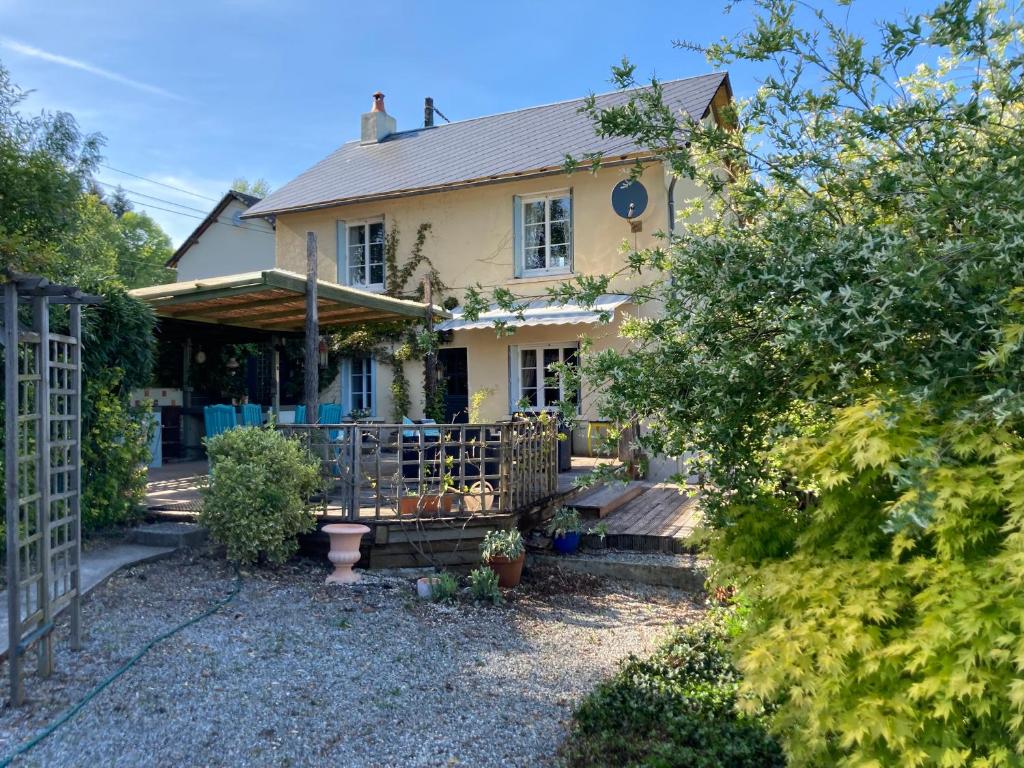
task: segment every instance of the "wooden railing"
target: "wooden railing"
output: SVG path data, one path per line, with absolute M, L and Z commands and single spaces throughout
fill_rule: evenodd
M 507 422 L 480 424 L 395 424 L 349 423 L 305 425 L 279 425 L 278 429 L 299 440 L 321 461 L 327 515 L 351 520 L 436 517 L 456 517 L 506 514 L 525 510 L 556 493 L 558 435 L 555 421 L 547 416 Z

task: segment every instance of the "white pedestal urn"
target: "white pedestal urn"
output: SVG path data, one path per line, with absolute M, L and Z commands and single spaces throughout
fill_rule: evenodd
M 330 541 L 330 550 L 327 556 L 336 569 L 326 579 L 326 584 L 353 584 L 360 580 L 359 574 L 353 571 L 353 567 L 360 558 L 359 546 L 362 536 L 372 530 L 367 526 L 359 524 L 330 524 L 323 527 L 322 531 L 328 534 Z

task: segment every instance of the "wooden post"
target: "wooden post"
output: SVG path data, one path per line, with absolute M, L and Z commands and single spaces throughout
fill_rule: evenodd
M 307 232 L 307 265 L 304 380 L 305 401 L 307 408 L 307 421 L 312 424 L 317 422 L 319 383 L 319 333 L 317 291 L 317 237 L 315 232 Z
M 272 408 L 275 424 L 280 423 L 280 397 L 281 393 L 280 374 L 280 338 L 276 335 L 271 335 L 272 361 Z
M 20 706 L 24 699 L 24 689 L 21 678 L 22 656 L 18 649 L 21 638 L 20 592 L 18 560 L 19 502 L 18 463 L 19 451 L 19 430 L 18 419 L 21 409 L 20 405 L 18 379 L 20 371 L 19 358 L 18 297 L 16 284 L 9 282 L 4 287 L 5 385 L 6 412 L 5 417 L 5 508 L 7 559 L 8 634 L 10 697 L 13 706 Z
M 436 355 L 432 352 L 428 352 L 424 357 L 424 390 L 425 402 L 424 415 L 429 416 L 426 411 L 430 404 L 434 402 L 437 387 L 436 374 Z M 432 289 L 429 277 L 424 277 L 423 282 L 424 292 L 424 301 L 427 306 L 426 313 L 426 330 L 429 336 L 433 337 L 434 333 L 433 318 Z M 431 344 L 435 343 L 432 337 Z
M 70 458 L 73 467 L 72 478 L 73 490 L 70 505 L 73 520 L 72 527 L 74 542 L 72 549 L 74 566 L 71 575 L 71 587 L 74 593 L 71 602 L 71 649 L 77 651 L 81 648 L 81 467 L 82 373 L 81 368 L 83 359 L 82 306 L 74 303 L 70 308 L 70 334 L 76 341 L 71 351 L 73 367 L 72 381 L 74 416 L 71 434 L 72 444 Z
M 51 588 L 50 516 L 51 512 L 50 381 L 49 302 L 45 296 L 37 296 L 32 300 L 34 329 L 38 335 L 37 351 L 36 355 L 38 380 L 36 394 L 38 420 L 36 424 L 36 486 L 38 497 L 36 514 L 39 537 L 39 579 L 36 585 L 37 593 L 37 605 L 43 609 L 42 626 L 47 627 L 52 625 Z M 37 671 L 40 677 L 49 677 L 53 670 L 52 635 L 50 630 L 46 630 L 39 639 L 37 646 Z

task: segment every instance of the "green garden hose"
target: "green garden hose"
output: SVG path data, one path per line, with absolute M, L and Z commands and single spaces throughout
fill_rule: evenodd
M 242 581 L 240 572 L 236 569 L 235 583 L 230 593 L 225 598 L 202 613 L 195 616 L 150 640 L 133 656 L 120 667 L 99 683 L 81 699 L 28 741 L 11 752 L 0 761 L 0 768 L 7 768 L 14 759 L 28 752 L 70 720 L 88 703 L 122 675 L 159 643 L 171 637 L 186 628 L 199 622 L 212 615 L 231 602 L 240 592 Z

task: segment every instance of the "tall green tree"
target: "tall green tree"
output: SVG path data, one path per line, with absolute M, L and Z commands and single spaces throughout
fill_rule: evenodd
M 633 137 L 702 190 L 660 248 L 630 255 L 622 270 L 666 276 L 633 298 L 665 307 L 661 319 L 624 323 L 631 349 L 590 355 L 584 372 L 606 391 L 605 415 L 645 421 L 650 451 L 703 451 L 704 496 L 723 578 L 739 581 L 752 604 L 750 629 L 739 644 L 746 692 L 770 706 L 792 764 L 806 766 L 1020 766 L 1024 761 L 1024 240 L 1023 25 L 1000 2 L 949 0 L 928 13 L 882 23 L 876 45 L 847 30 L 847 8 L 825 9 L 778 0 L 758 0 L 751 30 L 706 49 L 714 64 L 755 63 L 763 73 L 762 87 L 738 105 L 731 128 L 686 121 L 666 106 L 657 82 L 607 111 L 588 105 L 601 135 Z M 607 290 L 609 275 L 553 290 L 554 296 L 587 301 Z M 633 86 L 633 68 L 627 63 L 615 70 L 621 86 Z
M 259 178 L 254 181 L 250 181 L 244 177 L 238 177 L 232 182 L 231 187 L 232 190 L 252 195 L 259 198 L 266 197 L 271 191 L 269 183 L 264 178 Z
M 87 309 L 84 316 L 82 431 L 83 525 L 86 529 L 124 521 L 136 510 L 145 486 L 144 466 L 148 453 L 146 412 L 130 405 L 130 391 L 147 383 L 152 366 L 154 316 L 148 305 L 127 295 L 126 288 L 164 280 L 163 264 L 170 255 L 169 239 L 149 217 L 120 209 L 116 195 L 111 205 L 104 201 L 89 178 L 98 161 L 102 139 L 97 135 L 82 136 L 72 116 L 65 113 L 26 118 L 18 108 L 24 96 L 0 65 L 0 265 L 41 274 L 54 281 L 73 284 L 105 298 L 103 305 Z M 52 319 L 55 329 L 66 321 L 66 316 L 55 310 Z

